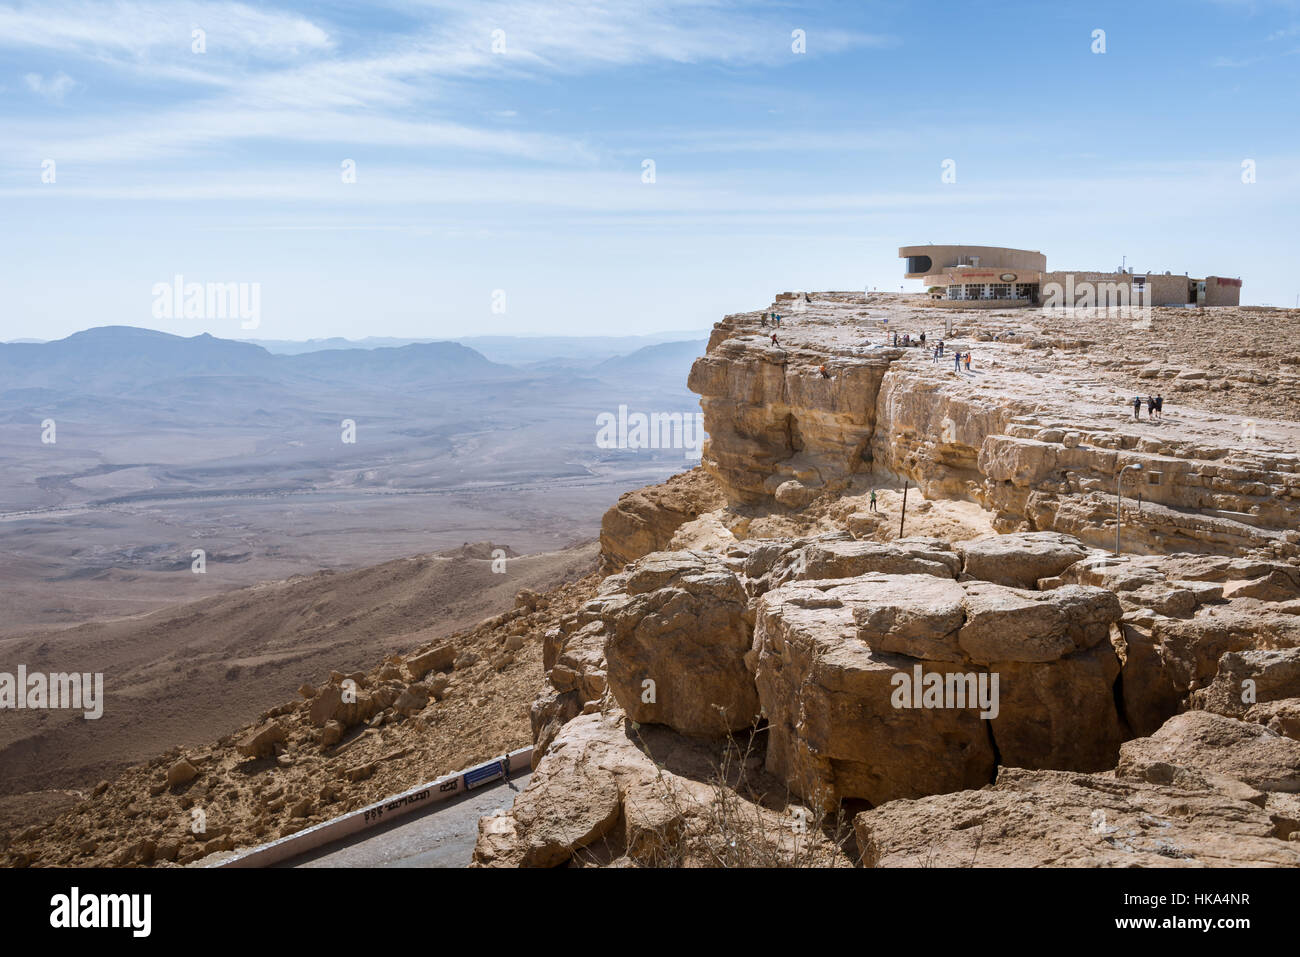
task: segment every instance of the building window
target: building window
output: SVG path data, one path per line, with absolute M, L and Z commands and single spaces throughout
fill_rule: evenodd
M 1002 283 L 990 284 L 991 293 L 989 298 L 996 299 L 1007 299 L 1011 298 L 1011 289 L 1010 284 Z
M 932 266 L 932 259 L 928 256 L 909 256 L 907 259 L 907 273 L 911 274 L 926 273 L 930 271 Z
M 1018 283 L 1014 285 L 1013 298 L 1018 299 L 1031 299 L 1033 296 L 1033 289 L 1032 284 L 1024 283 Z
M 962 298 L 962 286 L 958 285 L 951 285 L 947 287 L 947 298 L 950 300 L 958 300 Z

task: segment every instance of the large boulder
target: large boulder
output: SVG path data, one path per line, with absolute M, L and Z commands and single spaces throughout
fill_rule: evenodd
M 992 733 L 1002 764 L 1018 767 L 1099 771 L 1112 767 L 1127 730 L 1119 717 L 1114 699 L 1114 685 L 1121 668 L 1113 650 L 1108 645 L 1082 651 L 1048 663 L 999 662 L 988 669 L 999 676 L 1000 704 L 998 716 L 992 720 Z
M 1300 698 L 1300 647 L 1277 650 L 1247 650 L 1225 654 L 1219 659 L 1217 674 L 1208 687 L 1195 693 L 1192 698 L 1198 707 L 1223 715 L 1242 717 L 1255 705 L 1292 698 Z
M 1255 804 L 1218 790 L 1181 788 L 1074 772 L 1002 768 L 992 787 L 890 803 L 855 816 L 855 829 L 865 865 L 876 867 L 1300 867 L 1300 845 L 1286 840 L 1269 813 Z
M 274 755 L 276 745 L 285 743 L 287 739 L 286 733 L 282 725 L 272 719 L 250 732 L 236 745 L 238 753 L 248 758 L 266 758 Z
M 1068 585 L 1045 592 L 1036 592 L 981 582 L 971 582 L 964 585 L 965 620 L 958 636 L 959 650 L 972 661 L 984 664 L 1007 661 L 1030 662 L 1049 662 L 1108 642 L 1111 625 L 1119 621 L 1123 611 L 1114 593 L 1095 587 Z
M 1115 684 L 1121 665 L 1109 637 L 1122 612 L 1115 594 L 1096 587 L 1069 585 L 1041 593 L 980 582 L 965 584 L 965 620 L 956 638 L 964 658 L 998 675 L 1000 699 L 998 713 L 992 720 L 992 732 L 1002 764 L 1022 767 L 1098 771 L 1113 767 L 1120 742 L 1127 736 L 1114 699 Z
M 453 666 L 456 656 L 456 647 L 450 643 L 444 643 L 406 659 L 405 665 L 414 681 L 418 681 L 431 671 L 449 671 Z
M 1160 662 L 1167 671 L 1167 678 L 1182 695 L 1206 687 L 1218 673 L 1220 660 L 1227 654 L 1252 650 L 1300 648 L 1300 617 L 1246 608 L 1235 602 L 1222 607 L 1210 606 L 1201 609 L 1194 618 L 1183 620 L 1158 617 L 1151 624 L 1151 640 L 1160 646 Z
M 680 736 L 665 728 L 632 725 L 620 711 L 581 715 L 566 723 L 540 761 L 528 785 L 507 811 L 481 819 L 472 867 L 547 867 L 565 864 L 630 866 L 847 866 L 847 856 L 802 817 L 767 806 L 720 786 L 730 761 L 713 742 Z M 748 775 L 748 782 L 775 801 L 780 789 L 760 771 Z
M 1276 733 L 1300 741 L 1300 697 L 1296 697 L 1260 703 L 1251 707 L 1242 718 L 1247 721 L 1262 724 Z
M 965 621 L 965 589 L 953 580 L 924 575 L 867 575 L 853 580 L 855 589 L 838 593 L 848 598 L 859 639 L 873 652 L 897 654 L 923 660 L 960 662 L 964 658 L 958 645 L 958 632 Z
M 1226 582 L 1222 588 L 1222 594 L 1225 599 L 1248 598 L 1269 602 L 1286 602 L 1300 597 L 1300 583 L 1293 568 L 1271 570 L 1263 575 L 1251 579 Z
M 892 704 L 898 674 L 911 674 L 917 659 L 876 649 L 860 638 L 855 611 L 901 633 L 919 633 L 925 621 L 937 633 L 960 624 L 960 589 L 954 582 L 925 575 L 902 579 L 880 576 L 873 580 L 791 583 L 766 594 L 759 602 L 756 618 L 757 684 L 768 726 L 767 768 L 811 805 L 827 810 L 846 797 L 864 798 L 877 804 L 899 798 L 979 786 L 992 778 L 995 759 L 990 737 L 976 709 L 897 708 Z M 890 614 L 887 590 L 897 599 L 908 583 L 957 589 L 948 611 L 929 607 L 923 598 Z M 954 667 L 934 662 L 926 670 L 945 674 Z
M 196 777 L 199 772 L 188 759 L 183 758 L 178 760 L 169 767 L 166 773 L 165 779 L 168 786 L 175 788 L 188 783 Z
M 618 782 L 617 764 L 608 760 L 622 751 L 616 744 L 611 748 L 611 736 L 602 734 L 605 715 L 594 714 L 576 718 L 567 724 L 557 740 L 509 811 L 481 818 L 473 862 L 477 866 L 514 867 L 552 867 L 567 862 L 575 853 L 610 833 L 621 814 L 622 797 Z
M 793 582 L 766 593 L 757 603 L 755 639 L 758 694 L 769 724 L 768 768 L 806 799 L 823 806 L 849 796 L 876 802 L 974 786 L 990 781 L 996 754 L 1004 764 L 1035 768 L 1103 770 L 1113 766 L 1126 731 L 1115 703 L 1115 684 L 1121 665 L 1109 638 L 1122 613 L 1115 595 L 1098 588 L 1070 585 L 1042 593 L 981 582 L 960 582 L 927 574 L 902 575 L 867 574 L 852 579 Z M 934 689 L 935 698 L 907 697 L 919 682 Z
M 954 579 L 960 570 L 960 558 L 950 545 L 936 539 L 908 538 L 886 543 L 866 541 L 815 541 L 786 555 L 773 572 L 771 582 L 773 587 L 795 580 L 841 579 L 874 573 L 897 575 L 924 574 Z
M 330 720 L 336 720 L 347 728 L 369 719 L 379 708 L 374 695 L 361 689 L 354 683 L 344 685 L 331 681 L 322 688 L 310 705 L 308 716 L 313 726 L 322 727 Z M 351 682 L 355 680 L 344 679 Z
M 638 561 L 621 576 L 623 592 L 610 596 L 601 609 L 605 640 L 604 653 L 610 690 L 633 721 L 666 724 L 683 734 L 718 735 L 752 726 L 758 715 L 758 695 L 745 657 L 751 646 L 751 630 L 747 617 L 748 598 L 738 576 L 717 557 L 703 552 L 653 553 Z
M 1300 792 L 1300 742 L 1278 735 L 1264 726 L 1202 711 L 1190 711 L 1172 718 L 1152 736 L 1128 741 L 1123 745 L 1115 774 L 1120 778 L 1159 784 L 1183 784 L 1187 771 L 1213 781 L 1216 775 L 1236 780 L 1258 791 Z
M 1020 588 L 1035 589 L 1039 579 L 1054 577 L 1089 554 L 1089 550 L 1074 536 L 1049 531 L 1007 534 L 981 540 L 958 543 L 957 548 L 963 560 L 963 574 L 966 578 L 977 579 Z

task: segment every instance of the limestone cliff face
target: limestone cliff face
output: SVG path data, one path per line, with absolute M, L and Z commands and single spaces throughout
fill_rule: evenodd
M 708 354 L 694 364 L 687 383 L 700 397 L 709 436 L 703 447 L 703 462 L 733 504 L 754 504 L 774 500 L 793 507 L 804 504 L 824 489 L 843 488 L 848 476 L 870 467 L 872 438 L 876 430 L 877 398 L 882 380 L 898 350 L 877 350 L 877 354 L 855 355 L 848 352 L 825 356 L 805 349 L 782 348 L 755 334 L 728 338 L 725 320 L 715 332 Z M 830 378 L 819 372 L 824 363 Z
M 688 386 L 700 395 L 707 437 L 702 462 L 731 504 L 802 507 L 822 492 L 843 489 L 859 472 L 910 480 L 928 497 L 971 500 L 994 513 L 999 531 L 1055 530 L 1102 548 L 1115 540 L 1115 476 L 1127 465 L 1143 466 L 1125 475 L 1125 544 L 1131 550 L 1166 553 L 1180 551 L 1231 554 L 1261 551 L 1280 558 L 1300 557 L 1300 457 L 1291 452 L 1249 447 L 1204 425 L 1222 420 L 1209 414 L 1146 434 L 1131 428 L 1123 411 L 1067 402 L 1063 384 L 990 377 L 987 382 L 952 373 L 950 359 L 935 363 L 921 350 L 870 347 L 804 320 L 796 328 L 776 330 L 791 343 L 776 346 L 756 328 L 755 316 L 731 316 L 716 326 L 707 354 L 694 364 Z
M 1141 464 L 1140 473 L 1126 482 L 1125 542 L 1144 551 L 1232 553 L 1262 549 L 1283 558 L 1300 554 L 1294 529 L 1300 519 L 1300 480 L 1294 455 L 1232 449 L 1200 442 L 1133 435 L 1081 415 L 1075 421 L 1055 410 L 1040 410 L 1011 396 L 971 392 L 962 384 L 942 385 L 907 368 L 895 368 L 886 375 L 878 395 L 873 454 L 877 469 L 913 480 L 928 497 L 967 498 L 996 513 L 1000 530 L 1034 529 L 1066 532 L 1100 548 L 1114 541 L 1115 477 L 1122 466 Z
M 688 383 L 701 397 L 707 433 L 701 470 L 622 498 L 602 526 L 602 551 L 616 569 L 586 602 L 557 620 L 542 643 L 549 688 L 532 708 L 536 774 L 508 812 L 482 820 L 474 859 L 478 865 L 791 863 L 811 833 L 822 863 L 842 863 L 830 821 L 849 806 L 872 805 L 854 818 L 858 849 L 867 865 L 971 864 L 984 846 L 995 864 L 1300 863 L 1290 842 L 1300 834 L 1300 658 L 1300 458 L 1283 448 L 1252 446 L 1217 412 L 1180 408 L 1167 423 L 1134 420 L 1107 372 L 1114 346 L 1088 360 L 1085 340 L 945 329 L 950 348 L 981 351 L 982 366 L 962 371 L 915 348 L 880 347 L 876 296 L 825 292 L 809 299 L 780 296 L 773 308 L 791 320 L 774 329 L 756 312 L 719 322 Z M 877 517 L 853 510 L 865 486 L 906 478 L 930 498 L 962 499 L 987 509 L 1000 536 L 874 539 Z M 1126 490 L 1124 557 L 1112 557 L 1116 479 L 1129 464 L 1143 466 Z M 895 309 L 889 326 L 932 319 Z
M 878 430 L 871 441 L 878 470 L 918 483 L 926 497 L 966 498 L 984 503 L 986 476 L 979 457 L 987 437 L 1004 433 L 1015 415 L 1029 413 L 1033 406 L 1010 399 L 957 389 L 936 379 L 923 377 L 903 368 L 894 368 L 884 378 L 876 397 Z

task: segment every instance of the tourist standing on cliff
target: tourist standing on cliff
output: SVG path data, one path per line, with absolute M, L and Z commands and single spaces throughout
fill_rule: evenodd
M 870 494 L 870 511 L 877 511 L 877 498 L 876 491 L 873 489 Z
M 774 332 L 771 336 L 772 345 L 776 346 L 780 346 L 779 345 L 776 334 Z
M 954 352 L 954 370 L 960 373 L 961 369 L 961 361 L 962 355 L 960 351 Z
M 1155 419 L 1156 400 L 1154 396 L 1149 395 L 1146 401 L 1149 421 Z
M 1155 398 L 1155 407 L 1158 418 L 1158 421 L 1163 421 L 1163 395 L 1157 394 Z
M 967 351 L 964 357 L 964 362 L 966 371 L 970 372 L 971 360 L 971 352 Z
M 1132 401 L 1133 411 L 1135 421 L 1140 420 L 1141 400 L 1140 396 L 1134 396 Z

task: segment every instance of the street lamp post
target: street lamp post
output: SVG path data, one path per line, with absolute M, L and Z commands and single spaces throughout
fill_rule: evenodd
M 1122 467 L 1117 476 L 1116 487 L 1117 496 L 1116 519 L 1116 536 L 1114 553 L 1117 557 L 1120 553 L 1120 539 L 1122 519 L 1122 478 L 1124 473 L 1130 469 L 1140 471 L 1143 467 L 1141 463 L 1134 463 Z

